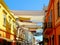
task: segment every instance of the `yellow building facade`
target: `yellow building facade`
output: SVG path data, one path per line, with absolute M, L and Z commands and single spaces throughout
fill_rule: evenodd
M 5 43 L 6 41 L 9 42 L 15 42 L 14 39 L 15 41 L 15 37 L 16 27 L 14 14 L 12 14 L 6 5 L 3 0 L 0 0 L 0 43 L 3 44 L 4 42 L 3 40 L 6 40 Z M 11 43 L 11 44 L 12 44 L 13 43 Z

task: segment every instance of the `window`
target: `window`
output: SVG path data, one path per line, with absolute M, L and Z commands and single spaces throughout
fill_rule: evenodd
M 9 24 L 11 21 L 11 17 L 9 15 Z
M 13 22 L 13 31 L 14 29 L 14 20 Z
M 57 4 L 58 8 L 58 17 L 60 17 L 60 0 L 58 2 L 58 6 Z
M 9 25 L 11 28 L 11 17 L 9 15 Z
M 54 34 L 52 37 L 52 45 L 54 45 Z
M 15 22 L 13 20 L 13 32 L 16 28 L 15 27 Z
M 7 22 L 8 29 L 11 30 L 11 19 L 9 15 Z
M 4 23 L 3 21 L 4 24 L 2 25 L 6 26 L 6 17 L 7 13 L 3 10 L 3 15 Z
M 6 26 L 6 15 L 3 15 L 4 23 L 3 25 Z
M 52 28 L 52 9 L 50 12 L 50 16 L 48 18 L 47 26 L 48 28 Z
M 50 14 L 49 19 L 48 17 L 49 22 L 52 22 L 52 11 L 51 9 Z

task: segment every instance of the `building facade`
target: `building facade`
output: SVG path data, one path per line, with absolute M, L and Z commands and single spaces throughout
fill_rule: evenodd
M 15 32 L 16 29 L 15 24 L 15 18 L 6 5 L 3 0 L 0 0 L 0 44 L 3 45 L 14 45 L 16 41 L 15 40 L 15 36 L 16 38 L 15 34 L 16 30 Z
M 28 24 L 33 24 L 31 23 L 29 18 L 17 18 L 16 23 L 17 23 L 18 27 L 17 27 L 17 32 L 16 33 L 17 33 L 17 44 L 21 44 L 21 45 L 33 45 L 33 43 L 35 43 L 34 40 L 36 40 L 33 37 L 32 33 L 30 32 L 29 28 L 25 26 L 29 26 Z M 21 20 L 23 21 L 21 22 Z M 26 22 L 28 20 L 28 22 Z M 25 20 L 27 20 L 25 21 Z M 27 25 L 26 25 L 27 24 Z
M 50 0 L 47 11 L 46 12 L 45 21 L 44 26 L 45 24 L 44 29 L 44 44 L 47 45 L 60 45 L 60 0 Z

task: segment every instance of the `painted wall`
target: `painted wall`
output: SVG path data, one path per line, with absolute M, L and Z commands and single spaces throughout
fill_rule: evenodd
M 5 4 L 3 0 L 1 0 L 0 3 L 0 39 L 2 37 L 6 39 L 7 41 L 7 39 L 11 40 L 9 41 L 14 40 L 15 32 L 16 25 L 15 24 L 15 20 L 14 13 L 13 15 Z M 4 19 L 5 17 L 5 21 L 4 23 Z M 13 26 L 14 24 L 14 28 Z

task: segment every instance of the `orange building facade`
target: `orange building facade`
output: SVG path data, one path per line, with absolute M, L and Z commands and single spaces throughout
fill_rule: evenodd
M 46 14 L 44 26 L 44 44 L 47 45 L 60 45 L 60 0 L 50 0 L 47 11 L 46 10 Z

